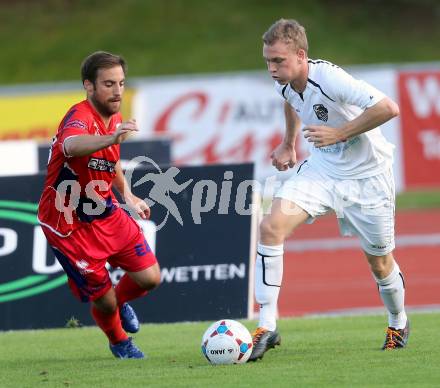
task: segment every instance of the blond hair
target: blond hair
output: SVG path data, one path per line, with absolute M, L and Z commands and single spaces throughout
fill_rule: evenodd
M 272 45 L 278 41 L 280 41 L 284 43 L 293 45 L 295 49 L 302 49 L 307 52 L 308 50 L 308 45 L 306 33 L 305 28 L 301 25 L 295 20 L 291 19 L 280 19 L 273 24 L 262 36 L 263 42 L 267 45 Z

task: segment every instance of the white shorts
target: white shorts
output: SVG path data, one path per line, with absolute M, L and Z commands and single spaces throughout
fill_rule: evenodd
M 306 211 L 310 216 L 306 223 L 312 223 L 315 218 L 334 210 L 338 218 L 340 233 L 344 236 L 357 235 L 360 239 L 362 249 L 371 255 L 380 256 L 390 253 L 395 248 L 394 233 L 395 197 L 394 179 L 391 169 L 381 174 L 369 178 L 344 180 L 332 178 L 322 173 L 305 161 L 297 167 L 294 175 L 286 181 L 274 197 L 286 199 L 293 202 Z

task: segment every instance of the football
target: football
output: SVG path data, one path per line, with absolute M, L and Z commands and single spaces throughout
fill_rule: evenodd
M 252 338 L 246 327 L 237 321 L 227 319 L 223 319 L 216 322 L 209 326 L 203 336 L 201 346 L 203 354 L 210 363 L 214 365 L 225 364 L 236 364 L 245 363 L 251 355 L 252 349 Z

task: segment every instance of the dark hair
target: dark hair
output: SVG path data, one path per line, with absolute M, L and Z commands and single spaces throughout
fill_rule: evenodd
M 120 56 L 112 54 L 107 52 L 102 51 L 98 51 L 91 54 L 85 58 L 81 65 L 81 72 L 82 82 L 88 80 L 94 84 L 96 80 L 98 71 L 100 69 L 106 69 L 111 68 L 117 66 L 121 66 L 125 75 L 127 67 L 125 60 Z
M 296 20 L 292 19 L 280 19 L 273 24 L 263 35 L 263 42 L 267 45 L 272 45 L 278 41 L 282 41 L 284 43 L 292 45 L 294 49 L 302 49 L 308 52 L 308 45 L 306 33 L 304 27 L 297 22 Z

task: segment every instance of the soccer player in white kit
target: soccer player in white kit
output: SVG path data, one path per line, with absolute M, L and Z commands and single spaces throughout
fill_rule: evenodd
M 301 224 L 308 223 L 332 210 L 337 214 L 341 235 L 356 235 L 368 261 L 382 300 L 388 312 L 388 325 L 385 342 L 382 349 L 396 349 L 406 347 L 409 333 L 409 324 L 404 307 L 405 284 L 403 276 L 392 254 L 394 247 L 394 221 L 395 197 L 392 170 L 393 146 L 383 137 L 379 126 L 400 113 L 397 104 L 369 84 L 354 78 L 337 66 L 327 61 L 307 59 L 308 45 L 305 30 L 297 21 L 282 19 L 273 24 L 263 36 L 263 53 L 269 73 L 275 81 L 275 88 L 284 99 L 284 109 L 286 124 L 285 137 L 272 153 L 272 164 L 282 172 L 294 167 L 293 177 L 287 180 L 275 196 L 270 213 L 262 220 L 255 268 L 255 298 L 260 307 L 258 327 L 253 334 L 254 347 L 250 361 L 261 359 L 266 351 L 280 344 L 281 339 L 276 327 L 277 300 L 282 281 L 283 265 L 283 244 L 286 237 Z M 295 151 L 296 137 L 301 132 L 309 142 L 310 156 L 298 166 Z

